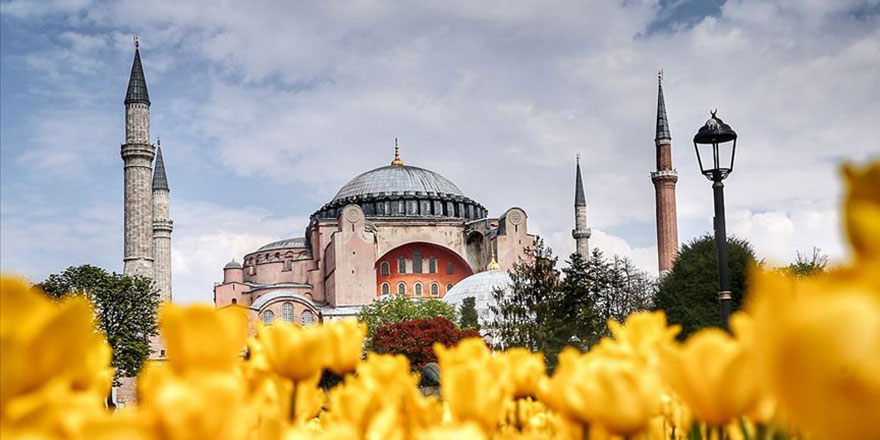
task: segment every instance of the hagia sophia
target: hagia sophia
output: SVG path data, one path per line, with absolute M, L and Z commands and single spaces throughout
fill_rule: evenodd
M 213 288 L 215 307 L 238 306 L 248 308 L 252 324 L 277 320 L 307 324 L 357 315 L 362 306 L 391 295 L 445 299 L 456 306 L 468 296 L 476 296 L 481 320 L 489 319 L 487 301 L 493 291 L 509 284 L 508 272 L 525 254 L 525 249 L 534 244 L 534 235 L 529 233 L 527 210 L 514 206 L 496 216 L 437 171 L 405 163 L 395 140 L 394 158 L 387 164 L 359 174 L 341 187 L 332 199 L 315 210 L 301 236 L 281 238 L 242 255 L 229 255 L 232 260 L 222 268 L 223 278 Z M 170 251 L 172 224 L 169 213 L 170 189 L 160 148 L 150 143 L 150 101 L 137 42 L 125 103 L 126 142 L 120 151 L 125 164 L 125 273 L 152 276 L 165 301 L 172 301 Z M 672 168 L 671 144 L 661 82 L 659 86 L 655 146 L 657 169 L 651 173 L 656 199 L 659 269 L 660 273 L 670 269 L 678 248 L 675 208 L 675 185 L 678 173 Z M 588 259 L 590 231 L 587 225 L 587 207 L 580 164 L 576 161 L 573 198 L 575 227 L 572 232 L 578 254 Z

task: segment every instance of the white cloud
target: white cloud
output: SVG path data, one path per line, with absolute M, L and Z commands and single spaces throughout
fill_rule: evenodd
M 607 252 L 630 256 L 641 268 L 656 271 L 656 247 L 632 247 L 633 239 L 603 233 L 622 224 L 652 225 L 654 214 L 653 188 L 648 175 L 654 165 L 655 71 L 664 67 L 666 101 L 674 142 L 674 162 L 680 173 L 677 197 L 680 224 L 703 224 L 711 215 L 711 185 L 698 173 L 690 139 L 714 107 L 739 134 L 736 170 L 725 183 L 730 231 L 754 243 L 760 255 L 786 262 L 815 245 L 836 256 L 842 253 L 836 210 L 841 190 L 834 165 L 846 157 L 861 160 L 877 152 L 876 142 L 865 140 L 880 118 L 880 31 L 877 14 L 855 17 L 851 13 L 862 2 L 728 0 L 717 17 L 706 17 L 691 27 L 645 34 L 660 10 L 658 2 L 435 2 L 407 4 L 366 1 L 340 4 L 259 1 L 216 6 L 214 2 L 129 1 L 87 8 L 76 23 L 104 36 L 77 30 L 61 36 L 62 44 L 81 54 L 130 50 L 130 32 L 140 32 L 152 92 L 165 86 L 164 78 L 208 88 L 206 97 L 181 94 L 176 102 L 153 106 L 154 120 L 186 121 L 161 132 L 163 139 L 199 139 L 187 152 L 252 187 L 286 184 L 315 203 L 301 210 L 304 215 L 319 206 L 352 176 L 391 160 L 392 138 L 400 137 L 405 162 L 444 173 L 496 215 L 513 205 L 527 209 L 530 223 L 563 258 L 572 251 L 573 156 L 581 153 L 594 244 Z M 266 241 L 301 234 L 303 218 L 274 218 L 274 206 L 247 207 L 235 201 L 209 203 L 173 200 L 175 283 L 179 298 L 200 297 L 219 277 L 223 263 Z M 88 174 L 88 168 L 77 169 L 74 158 L 84 152 L 118 161 L 118 151 L 91 150 L 117 144 L 122 136 L 121 115 L 54 113 L 30 130 L 35 149 L 21 155 L 23 163 L 46 171 L 69 165 L 76 174 Z M 103 64 L 51 64 L 51 52 L 26 57 L 34 69 L 50 72 L 88 74 Z M 7 2 L 2 11 L 17 17 L 75 10 L 83 5 L 27 11 L 23 3 Z M 94 143 L 72 152 L 64 140 L 82 138 Z M 700 233 L 681 227 L 682 243 Z

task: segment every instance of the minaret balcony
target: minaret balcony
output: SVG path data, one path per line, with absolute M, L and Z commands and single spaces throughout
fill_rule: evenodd
M 653 182 L 662 181 L 667 181 L 676 182 L 678 179 L 678 175 L 677 170 L 673 169 L 671 170 L 660 170 L 651 172 L 651 178 Z
M 582 239 L 589 239 L 591 236 L 591 230 L 590 228 L 586 228 L 581 230 L 577 229 L 572 230 L 572 237 L 577 240 Z

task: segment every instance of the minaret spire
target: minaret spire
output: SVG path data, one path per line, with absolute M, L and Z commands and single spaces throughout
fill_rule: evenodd
M 663 73 L 662 68 L 658 73 L 658 94 L 657 119 L 655 141 L 663 140 L 667 140 L 671 141 L 671 137 L 668 122 L 662 85 Z
M 584 261 L 589 260 L 589 247 L 588 242 L 591 235 L 591 230 L 587 226 L 587 211 L 585 195 L 583 188 L 582 175 L 579 160 L 579 153 L 576 157 L 575 197 L 574 203 L 575 215 L 575 228 L 572 232 L 572 236 L 576 242 L 576 251 Z
M 663 73 L 661 69 L 658 74 L 658 100 L 655 138 L 656 156 L 656 171 L 651 173 L 651 178 L 655 188 L 657 237 L 659 272 L 662 274 L 672 269 L 673 265 L 678 253 L 677 225 L 675 187 L 678 177 L 677 171 L 672 167 L 671 136 L 669 129 L 662 84 Z
M 139 51 L 139 41 L 136 35 L 134 38 L 135 54 L 124 104 L 139 103 L 150 105 L 150 101 Z
M 160 141 L 157 136 L 157 143 L 156 156 L 152 184 L 153 191 L 160 190 L 170 191 L 168 184 L 162 153 Z

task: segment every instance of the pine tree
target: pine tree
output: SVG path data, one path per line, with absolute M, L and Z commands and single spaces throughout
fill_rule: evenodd
M 476 309 L 476 301 L 474 297 L 469 297 L 464 299 L 460 307 L 460 318 L 459 325 L 461 329 L 472 329 L 478 331 L 479 333 L 480 327 L 477 310 Z

